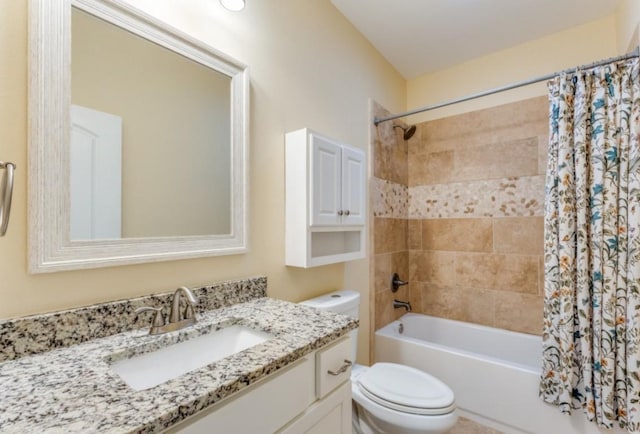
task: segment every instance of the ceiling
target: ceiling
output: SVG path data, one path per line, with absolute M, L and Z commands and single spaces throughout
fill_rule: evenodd
M 450 66 L 606 16 L 613 13 L 622 0 L 330 0 L 344 15 L 407 80 L 423 74 Z

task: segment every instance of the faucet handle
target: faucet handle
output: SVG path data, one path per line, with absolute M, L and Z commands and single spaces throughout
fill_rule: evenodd
M 152 326 L 155 327 L 161 327 L 165 325 L 165 321 L 162 312 L 162 308 L 157 308 L 146 306 L 139 308 L 135 310 L 136 315 L 140 315 L 138 314 L 149 311 L 155 312 L 153 319 Z
M 169 323 L 174 323 L 179 322 L 184 319 L 188 319 L 194 318 L 195 316 L 194 308 L 198 301 L 197 297 L 195 296 L 189 288 L 182 286 L 177 289 L 174 293 L 169 318 Z M 180 311 L 180 299 L 184 296 L 187 306 L 184 312 L 184 318 L 181 318 Z M 187 315 L 191 316 L 188 318 Z
M 190 303 L 187 303 L 187 306 L 185 307 L 184 314 L 184 319 L 191 319 L 195 317 L 194 305 Z

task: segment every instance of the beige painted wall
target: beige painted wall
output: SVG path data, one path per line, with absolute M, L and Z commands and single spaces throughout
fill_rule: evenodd
M 635 49 L 640 43 L 640 2 L 636 0 L 623 0 L 615 14 L 541 38 L 418 77 L 407 82 L 407 110 L 438 103 L 510 84 L 625 53 Z M 546 83 L 540 83 L 485 97 L 420 114 L 407 118 L 410 123 L 416 123 L 504 104 L 534 97 L 546 95 Z
M 122 155 L 122 237 L 182 236 L 230 233 L 230 78 L 95 17 L 73 8 L 72 19 L 72 103 L 119 116 L 123 120 Z
M 623 0 L 616 13 L 616 37 L 618 52 L 621 53 L 631 51 L 639 45 L 640 39 L 638 29 L 640 22 L 640 2 L 637 0 Z
M 27 274 L 26 256 L 27 110 L 27 1 L 2 1 L 0 8 L 0 158 L 18 163 L 12 218 L 7 236 L 0 240 L 0 319 L 170 290 L 180 285 L 194 285 L 231 278 L 263 274 L 268 275 L 270 296 L 296 301 L 345 286 L 362 292 L 365 307 L 369 301 L 369 282 L 366 261 L 303 270 L 284 266 L 284 133 L 303 127 L 310 127 L 366 150 L 369 139 L 368 98 L 373 98 L 391 110 L 398 111 L 405 109 L 405 81 L 342 16 L 327 0 L 282 0 L 249 2 L 243 13 L 231 13 L 222 9 L 216 0 L 182 0 L 178 9 L 174 0 L 142 0 L 134 2 L 149 12 L 250 66 L 251 70 L 250 188 L 250 253 L 239 255 L 38 275 Z M 368 330 L 368 310 L 363 309 L 361 330 Z M 363 343 L 359 354 L 366 354 L 368 347 Z M 366 333 L 361 333 L 361 342 L 366 342 Z
M 503 50 L 407 81 L 407 106 L 409 110 L 473 94 L 555 72 L 564 69 L 617 55 L 616 40 L 616 18 L 612 15 L 590 23 Z M 408 118 L 408 123 L 416 123 L 517 101 L 537 96 L 546 95 L 546 84 L 543 82 L 416 115 Z

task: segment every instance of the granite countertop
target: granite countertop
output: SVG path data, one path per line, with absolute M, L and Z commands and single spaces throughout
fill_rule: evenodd
M 75 345 L 0 363 L 0 433 L 150 433 L 159 432 L 211 405 L 346 334 L 357 326 L 357 321 L 344 316 L 270 298 L 260 298 L 251 301 L 198 314 L 199 323 L 186 329 L 162 335 L 147 336 L 148 329 L 125 332 Z M 275 338 L 150 389 L 135 391 L 130 388 L 109 367 L 109 362 L 194 337 L 231 324 L 240 324 L 272 334 Z

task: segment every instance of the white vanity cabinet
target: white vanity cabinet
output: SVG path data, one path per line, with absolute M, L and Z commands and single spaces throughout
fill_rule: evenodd
M 328 371 L 338 372 L 350 356 L 351 346 L 351 337 L 347 336 L 306 356 L 280 371 L 212 406 L 168 429 L 165 433 L 198 434 L 221 433 L 246 434 L 269 434 L 273 433 L 292 434 L 351 434 L 351 397 L 350 368 L 332 376 Z
M 285 234 L 286 264 L 292 266 L 309 267 L 364 258 L 364 231 L 366 220 L 366 159 L 363 151 L 324 136 L 306 128 L 286 134 L 286 227 Z

